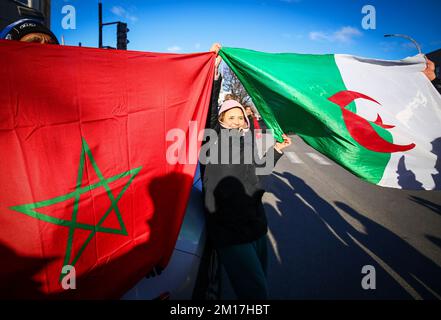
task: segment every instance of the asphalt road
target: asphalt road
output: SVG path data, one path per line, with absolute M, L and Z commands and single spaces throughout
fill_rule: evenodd
M 269 254 L 268 285 L 271 299 L 441 299 L 441 191 L 410 191 L 379 187 L 362 181 L 308 146 L 297 137 L 293 137 L 293 145 L 286 150 L 288 154 L 279 161 L 273 173 L 266 181 L 266 192 L 264 202 L 269 222 Z M 234 298 L 231 288 L 226 282 L 224 299 Z M 364 289 L 362 285 L 363 278 L 370 288 Z

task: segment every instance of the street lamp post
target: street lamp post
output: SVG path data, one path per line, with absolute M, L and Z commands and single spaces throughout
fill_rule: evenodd
M 411 37 L 407 35 L 401 34 L 385 34 L 384 37 L 399 37 L 404 38 L 413 42 L 413 43 L 416 47 L 420 55 L 421 54 L 422 54 L 421 48 L 418 42 Z

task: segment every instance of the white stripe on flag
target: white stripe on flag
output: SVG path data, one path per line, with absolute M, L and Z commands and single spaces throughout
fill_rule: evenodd
M 434 87 L 422 72 L 425 67 L 425 58 L 419 55 L 398 61 L 383 61 L 343 55 L 335 55 L 336 62 L 347 90 L 359 92 L 376 100 L 379 104 L 366 99 L 359 99 L 355 100 L 356 114 L 372 122 L 380 115 L 384 124 L 393 125 L 393 128 L 387 129 L 393 138 L 393 144 L 400 145 L 407 145 L 412 143 L 416 145 L 413 149 L 403 152 L 393 152 L 389 161 L 378 184 L 384 186 L 400 188 L 415 187 L 419 184 L 428 191 L 436 186 L 433 177 L 438 173 L 436 167 L 437 156 L 432 144 L 441 136 L 441 97 Z

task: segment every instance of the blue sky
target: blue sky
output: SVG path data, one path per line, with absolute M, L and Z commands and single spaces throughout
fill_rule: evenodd
M 400 1 L 334 0 L 250 0 L 222 1 L 130 0 L 103 0 L 103 22 L 119 21 L 128 22 L 129 50 L 185 53 L 207 51 L 213 42 L 220 42 L 224 46 L 239 47 L 268 52 L 325 53 L 344 53 L 374 58 L 397 59 L 416 54 L 416 49 L 410 42 L 400 38 L 383 38 L 385 33 L 397 33 L 406 34 L 416 39 L 422 47 L 423 52 L 430 52 L 441 47 L 441 0 Z M 51 27 L 59 39 L 63 36 L 67 45 L 76 45 L 81 42 L 83 46 L 97 47 L 98 41 L 98 0 L 52 0 L 52 14 Z M 376 13 L 376 30 L 364 29 L 362 25 L 363 14 L 361 9 L 367 4 L 374 6 Z M 63 29 L 61 22 L 64 16 L 62 7 L 70 4 L 76 9 L 76 29 Z M 116 26 L 104 27 L 104 45 L 116 46 Z

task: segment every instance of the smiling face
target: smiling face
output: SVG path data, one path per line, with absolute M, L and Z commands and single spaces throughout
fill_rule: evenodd
M 245 117 L 241 109 L 239 108 L 233 108 L 231 109 L 226 111 L 222 114 L 220 119 L 224 125 L 228 127 L 229 128 L 242 128 L 246 127 L 246 122 L 244 117 Z

